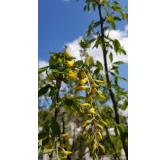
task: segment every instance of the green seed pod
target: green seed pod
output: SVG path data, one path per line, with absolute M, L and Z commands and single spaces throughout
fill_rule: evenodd
M 103 147 L 100 143 L 99 146 L 99 148 L 103 151 L 101 152 L 105 152 L 105 150 L 104 145 Z
M 97 127 L 101 130 L 103 131 L 103 127 L 101 125 L 97 124 Z
M 102 136 L 100 132 L 97 132 L 97 134 L 98 140 L 102 140 Z
M 107 127 L 108 127 L 107 123 L 104 121 L 102 120 L 98 121 L 102 123 L 100 124 L 102 124 Z

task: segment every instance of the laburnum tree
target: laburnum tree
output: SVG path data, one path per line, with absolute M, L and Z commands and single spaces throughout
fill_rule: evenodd
M 50 52 L 50 56 L 49 65 L 39 69 L 39 89 L 38 94 L 39 98 L 38 127 L 39 125 L 38 144 L 38 158 L 41 159 L 45 153 L 48 155 L 50 160 L 57 159 L 59 160 L 64 159 L 77 160 L 85 159 L 85 155 L 89 153 L 93 160 L 101 159 L 107 155 L 112 159 L 124 159 L 121 152 L 124 151 L 126 160 L 128 157 L 128 128 L 127 117 L 123 116 L 120 111 L 126 110 L 128 106 L 128 91 L 123 88 L 119 85 L 119 80 L 124 80 L 127 84 L 127 80 L 119 75 L 119 65 L 124 64 L 124 61 L 114 61 L 113 51 L 118 55 L 126 55 L 125 51 L 117 39 L 111 39 L 108 31 L 116 29 L 116 21 L 128 20 L 128 14 L 124 12 L 125 7 L 121 7 L 118 1 L 100 0 L 85 0 L 84 11 L 100 13 L 98 21 L 93 20 L 89 26 L 85 36 L 82 37 L 79 44 L 81 48 L 80 55 L 83 60 L 76 60 L 65 46 L 63 51 L 57 52 Z M 94 60 L 92 56 L 88 53 L 88 48 L 101 48 L 102 50 L 104 62 Z M 111 68 L 108 68 L 108 61 L 111 62 Z M 42 105 L 41 101 L 44 101 L 47 105 Z M 111 128 L 113 131 L 112 135 L 110 132 Z M 89 150 L 86 152 L 86 147 Z M 43 73 L 46 75 L 42 77 Z

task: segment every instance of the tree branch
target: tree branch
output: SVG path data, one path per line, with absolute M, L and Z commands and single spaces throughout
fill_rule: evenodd
M 101 32 L 101 38 L 103 46 L 102 48 L 104 60 L 104 65 L 106 77 L 107 83 L 109 87 L 109 93 L 112 101 L 115 114 L 115 120 L 117 124 L 120 124 L 118 110 L 118 104 L 115 99 L 115 96 L 111 88 L 111 85 L 108 72 L 107 61 L 107 53 L 104 37 L 104 20 L 102 16 L 101 7 L 100 3 L 99 5 L 98 3 L 98 8 L 100 20 L 101 22 L 100 26 Z M 125 153 L 127 160 L 128 158 L 128 149 L 124 138 L 121 138 L 121 140 Z

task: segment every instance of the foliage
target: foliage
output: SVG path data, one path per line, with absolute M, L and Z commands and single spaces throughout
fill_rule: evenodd
M 50 52 L 49 66 L 43 68 L 39 68 L 39 90 L 38 94 L 39 98 L 39 102 L 43 100 L 50 101 L 49 107 L 42 107 L 39 103 L 38 124 L 39 128 L 38 141 L 39 158 L 41 158 L 43 154 L 48 154 L 51 159 L 83 159 L 87 147 L 94 160 L 99 159 L 105 155 L 109 155 L 115 159 L 120 159 L 121 155 L 121 149 L 124 149 L 127 158 L 127 152 L 126 148 L 128 141 L 128 130 L 127 117 L 123 116 L 120 111 L 126 110 L 128 106 L 128 92 L 119 86 L 118 82 L 121 80 L 128 81 L 119 75 L 119 66 L 125 63 L 121 61 L 115 61 L 112 53 L 114 50 L 118 56 L 122 54 L 126 55 L 125 51 L 117 39 L 111 39 L 108 35 L 104 35 L 107 30 L 116 28 L 116 21 L 128 20 L 127 15 L 124 11 L 125 8 L 121 7 L 118 1 L 114 1 L 111 3 L 107 0 L 86 0 L 85 3 L 84 11 L 92 12 L 96 12 L 97 8 L 99 13 L 99 21 L 92 21 L 84 37 L 80 41 L 80 54 L 84 60 L 76 60 L 68 51 L 66 46 L 63 52 Z M 87 52 L 89 47 L 96 48 L 101 47 L 105 57 L 104 62 L 96 61 Z M 113 66 L 108 70 L 107 63 L 107 56 Z M 46 77 L 42 77 L 45 72 Z M 112 52 L 108 53 L 109 48 Z M 114 130 L 111 133 L 110 130 Z

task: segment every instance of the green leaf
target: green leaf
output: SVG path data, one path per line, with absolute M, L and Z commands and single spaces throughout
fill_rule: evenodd
M 114 82 L 117 86 L 118 84 L 118 80 L 117 76 L 114 76 Z
M 93 9 L 95 12 L 96 8 L 96 4 L 92 4 Z
M 52 118 L 51 128 L 53 132 L 53 136 L 55 137 L 56 136 L 60 136 L 61 131 L 60 128 L 59 123 L 57 121 L 56 122 L 54 118 Z
M 47 85 L 41 88 L 38 92 L 38 97 L 39 97 L 47 93 L 49 89 L 49 88 L 53 87 L 49 84 L 47 84 Z
M 56 54 L 57 55 L 59 53 L 54 52 L 50 52 L 48 53 L 53 55 Z
M 112 63 L 113 59 L 113 55 L 110 51 L 109 58 Z
M 115 4 L 113 5 L 119 5 L 119 2 L 117 1 L 112 2 Z
M 84 11 L 86 11 L 87 7 L 87 5 L 84 6 Z
M 116 38 L 113 42 L 115 52 L 118 52 L 120 47 L 121 47 L 121 46 L 118 40 Z
M 47 67 L 39 68 L 38 70 L 38 74 L 40 74 L 45 71 L 46 71 L 49 66 L 45 66 Z
M 103 70 L 103 67 L 101 62 L 97 60 L 96 62 L 99 69 L 102 70 Z
M 106 13 L 107 15 L 109 13 L 107 9 L 108 8 L 104 8 L 104 10 Z
M 104 30 L 109 30 L 109 26 L 105 26 L 103 30 L 106 31 Z
M 116 77 L 127 82 L 128 80 L 123 77 L 119 76 Z
M 75 111 L 77 111 L 78 114 L 82 117 L 83 117 L 83 113 L 81 111 L 79 106 L 78 108 L 78 106 L 74 104 L 72 107 L 73 107 Z
M 121 18 L 120 18 L 116 16 L 115 15 L 114 20 L 121 21 Z
M 41 147 L 38 147 L 38 157 L 40 155 L 41 151 Z
M 117 29 L 116 28 L 115 26 L 115 22 L 114 21 L 110 21 L 110 24 L 113 30 Z
M 90 44 L 96 40 L 96 38 L 94 38 L 90 40 L 89 41 Z
M 113 64 L 118 65 L 125 64 L 125 62 L 121 61 L 116 61 L 118 62 L 114 62 Z
M 49 146 L 49 137 L 45 139 L 42 141 L 42 146 L 45 148 Z
M 73 98 L 74 99 L 80 99 L 85 100 L 85 97 L 83 96 L 78 96 Z
M 87 6 L 88 10 L 88 13 L 90 13 L 90 4 L 89 2 Z
M 74 103 L 72 99 L 68 99 L 66 98 L 64 102 L 66 106 L 72 106 Z
M 56 69 L 50 69 L 52 72 L 61 74 L 65 74 L 65 72 L 62 72 Z
M 122 48 L 119 48 L 119 53 L 123 53 L 123 55 L 126 55 L 126 51 Z
M 123 103 L 122 107 L 121 108 L 122 110 L 126 110 L 126 109 L 128 106 L 128 100 L 126 99 Z
M 122 10 L 122 8 L 116 5 L 112 6 L 112 9 L 116 12 L 118 12 Z
M 96 74 L 97 76 L 100 71 L 100 69 L 98 67 L 94 72 L 95 76 Z
M 54 56 L 51 56 L 49 62 L 49 68 L 55 68 L 56 66 L 56 61 Z
M 89 66 L 91 64 L 92 60 L 93 59 L 89 56 L 87 56 L 85 60 L 85 64 Z
M 38 146 L 42 146 L 42 140 L 38 140 Z
M 120 12 L 122 19 L 125 20 L 125 18 L 128 23 L 128 14 L 123 12 Z
M 42 132 L 38 134 L 38 140 L 44 140 L 48 137 L 48 133 L 46 132 Z
M 96 27 L 100 25 L 100 21 L 96 21 L 98 22 L 95 22 L 93 27 Z
M 114 66 L 111 68 L 111 73 L 118 74 L 119 74 L 118 67 Z
M 126 139 L 128 136 L 128 129 L 125 125 L 124 127 L 124 124 L 120 123 L 122 124 L 117 124 L 117 127 L 120 133 L 120 136 L 124 139 Z
M 74 65 L 79 66 L 77 67 L 82 67 L 83 63 L 83 61 L 81 60 L 79 60 L 75 62 Z

